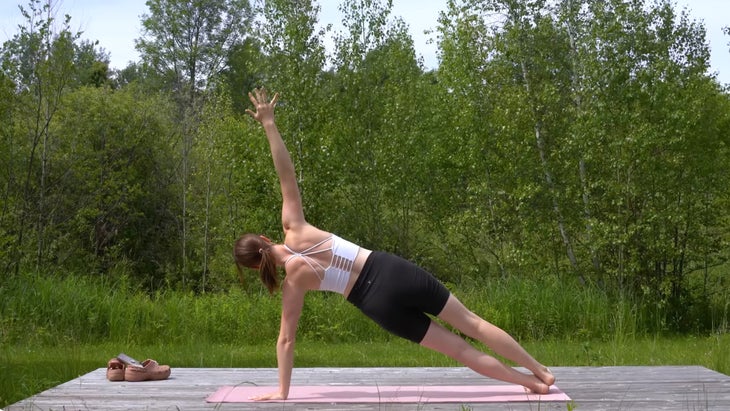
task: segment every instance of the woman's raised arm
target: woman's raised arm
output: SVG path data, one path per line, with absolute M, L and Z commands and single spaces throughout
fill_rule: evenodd
M 301 196 L 297 182 L 295 169 L 289 153 L 275 123 L 274 110 L 279 96 L 277 92 L 270 101 L 265 89 L 261 88 L 247 94 L 253 104 L 256 112 L 247 108 L 246 112 L 262 125 L 268 139 L 275 168 L 279 178 L 283 200 L 282 209 L 282 224 L 285 232 L 298 225 L 306 223 L 302 207 Z

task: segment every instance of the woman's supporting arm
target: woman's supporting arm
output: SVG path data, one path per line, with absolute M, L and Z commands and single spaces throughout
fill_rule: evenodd
M 255 400 L 268 400 L 287 399 L 289 394 L 292 373 L 294 361 L 294 352 L 298 322 L 303 308 L 305 291 L 302 287 L 292 284 L 290 279 L 285 279 L 282 285 L 282 310 L 280 330 L 279 336 L 277 342 L 277 359 L 279 378 L 279 391 L 252 398 Z

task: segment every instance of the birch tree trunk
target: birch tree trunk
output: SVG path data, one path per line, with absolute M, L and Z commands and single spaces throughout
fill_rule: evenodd
M 567 0 L 568 17 L 567 20 L 567 31 L 570 45 L 571 63 L 573 69 L 571 75 L 571 81 L 573 93 L 573 99 L 578 125 L 582 124 L 581 120 L 587 113 L 583 105 L 582 96 L 582 92 L 584 88 L 581 78 L 584 71 L 579 58 L 576 37 L 574 17 L 575 17 L 573 0 Z M 578 168 L 582 194 L 582 198 L 585 222 L 585 233 L 586 241 L 590 250 L 592 264 L 595 270 L 599 271 L 601 267 L 596 248 L 593 243 L 592 233 L 593 229 L 592 224 L 588 178 L 586 168 L 585 156 L 582 150 L 578 153 L 579 159 L 579 167 Z M 582 142 L 586 140 L 585 136 L 576 135 L 575 139 Z M 585 143 L 580 145 L 585 148 Z
M 525 30 L 521 16 L 517 15 L 517 11 L 515 5 L 509 5 L 508 13 L 510 18 L 519 31 L 518 35 L 519 47 L 522 51 L 518 57 L 519 59 L 518 63 L 520 67 L 528 100 L 533 116 L 535 138 L 545 181 L 550 195 L 554 214 L 557 221 L 558 229 L 568 258 L 573 269 L 578 271 L 578 263 L 574 252 L 571 238 L 566 228 L 565 222 L 558 199 L 556 187 L 550 165 L 548 159 L 547 150 L 543 134 L 542 115 L 539 109 L 539 105 L 531 79 L 531 74 L 527 66 L 526 58 L 523 53 L 529 48 L 524 40 L 525 34 Z

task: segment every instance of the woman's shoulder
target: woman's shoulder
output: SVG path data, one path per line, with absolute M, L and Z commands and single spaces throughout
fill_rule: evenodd
M 300 250 L 322 241 L 332 236 L 332 233 L 320 229 L 308 223 L 295 228 L 291 228 L 286 232 L 284 242 L 290 248 L 294 250 Z

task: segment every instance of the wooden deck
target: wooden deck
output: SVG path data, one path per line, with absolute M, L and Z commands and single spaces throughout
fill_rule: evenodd
M 562 402 L 546 403 L 402 404 L 307 404 L 285 403 L 227 404 L 206 403 L 205 398 L 223 385 L 253 384 L 260 385 L 277 385 L 277 369 L 235 369 L 173 368 L 171 378 L 164 381 L 131 383 L 125 382 L 110 382 L 105 379 L 105 369 L 101 368 L 68 382 L 7 407 L 4 411 L 31 410 L 245 410 L 255 409 L 296 410 L 478 410 L 652 410 L 730 410 L 730 377 L 698 366 L 676 367 L 557 367 L 551 369 L 557 378 L 557 385 L 573 399 L 573 405 Z M 296 368 L 292 383 L 300 385 L 456 385 L 501 384 L 497 381 L 486 379 L 465 368 Z

